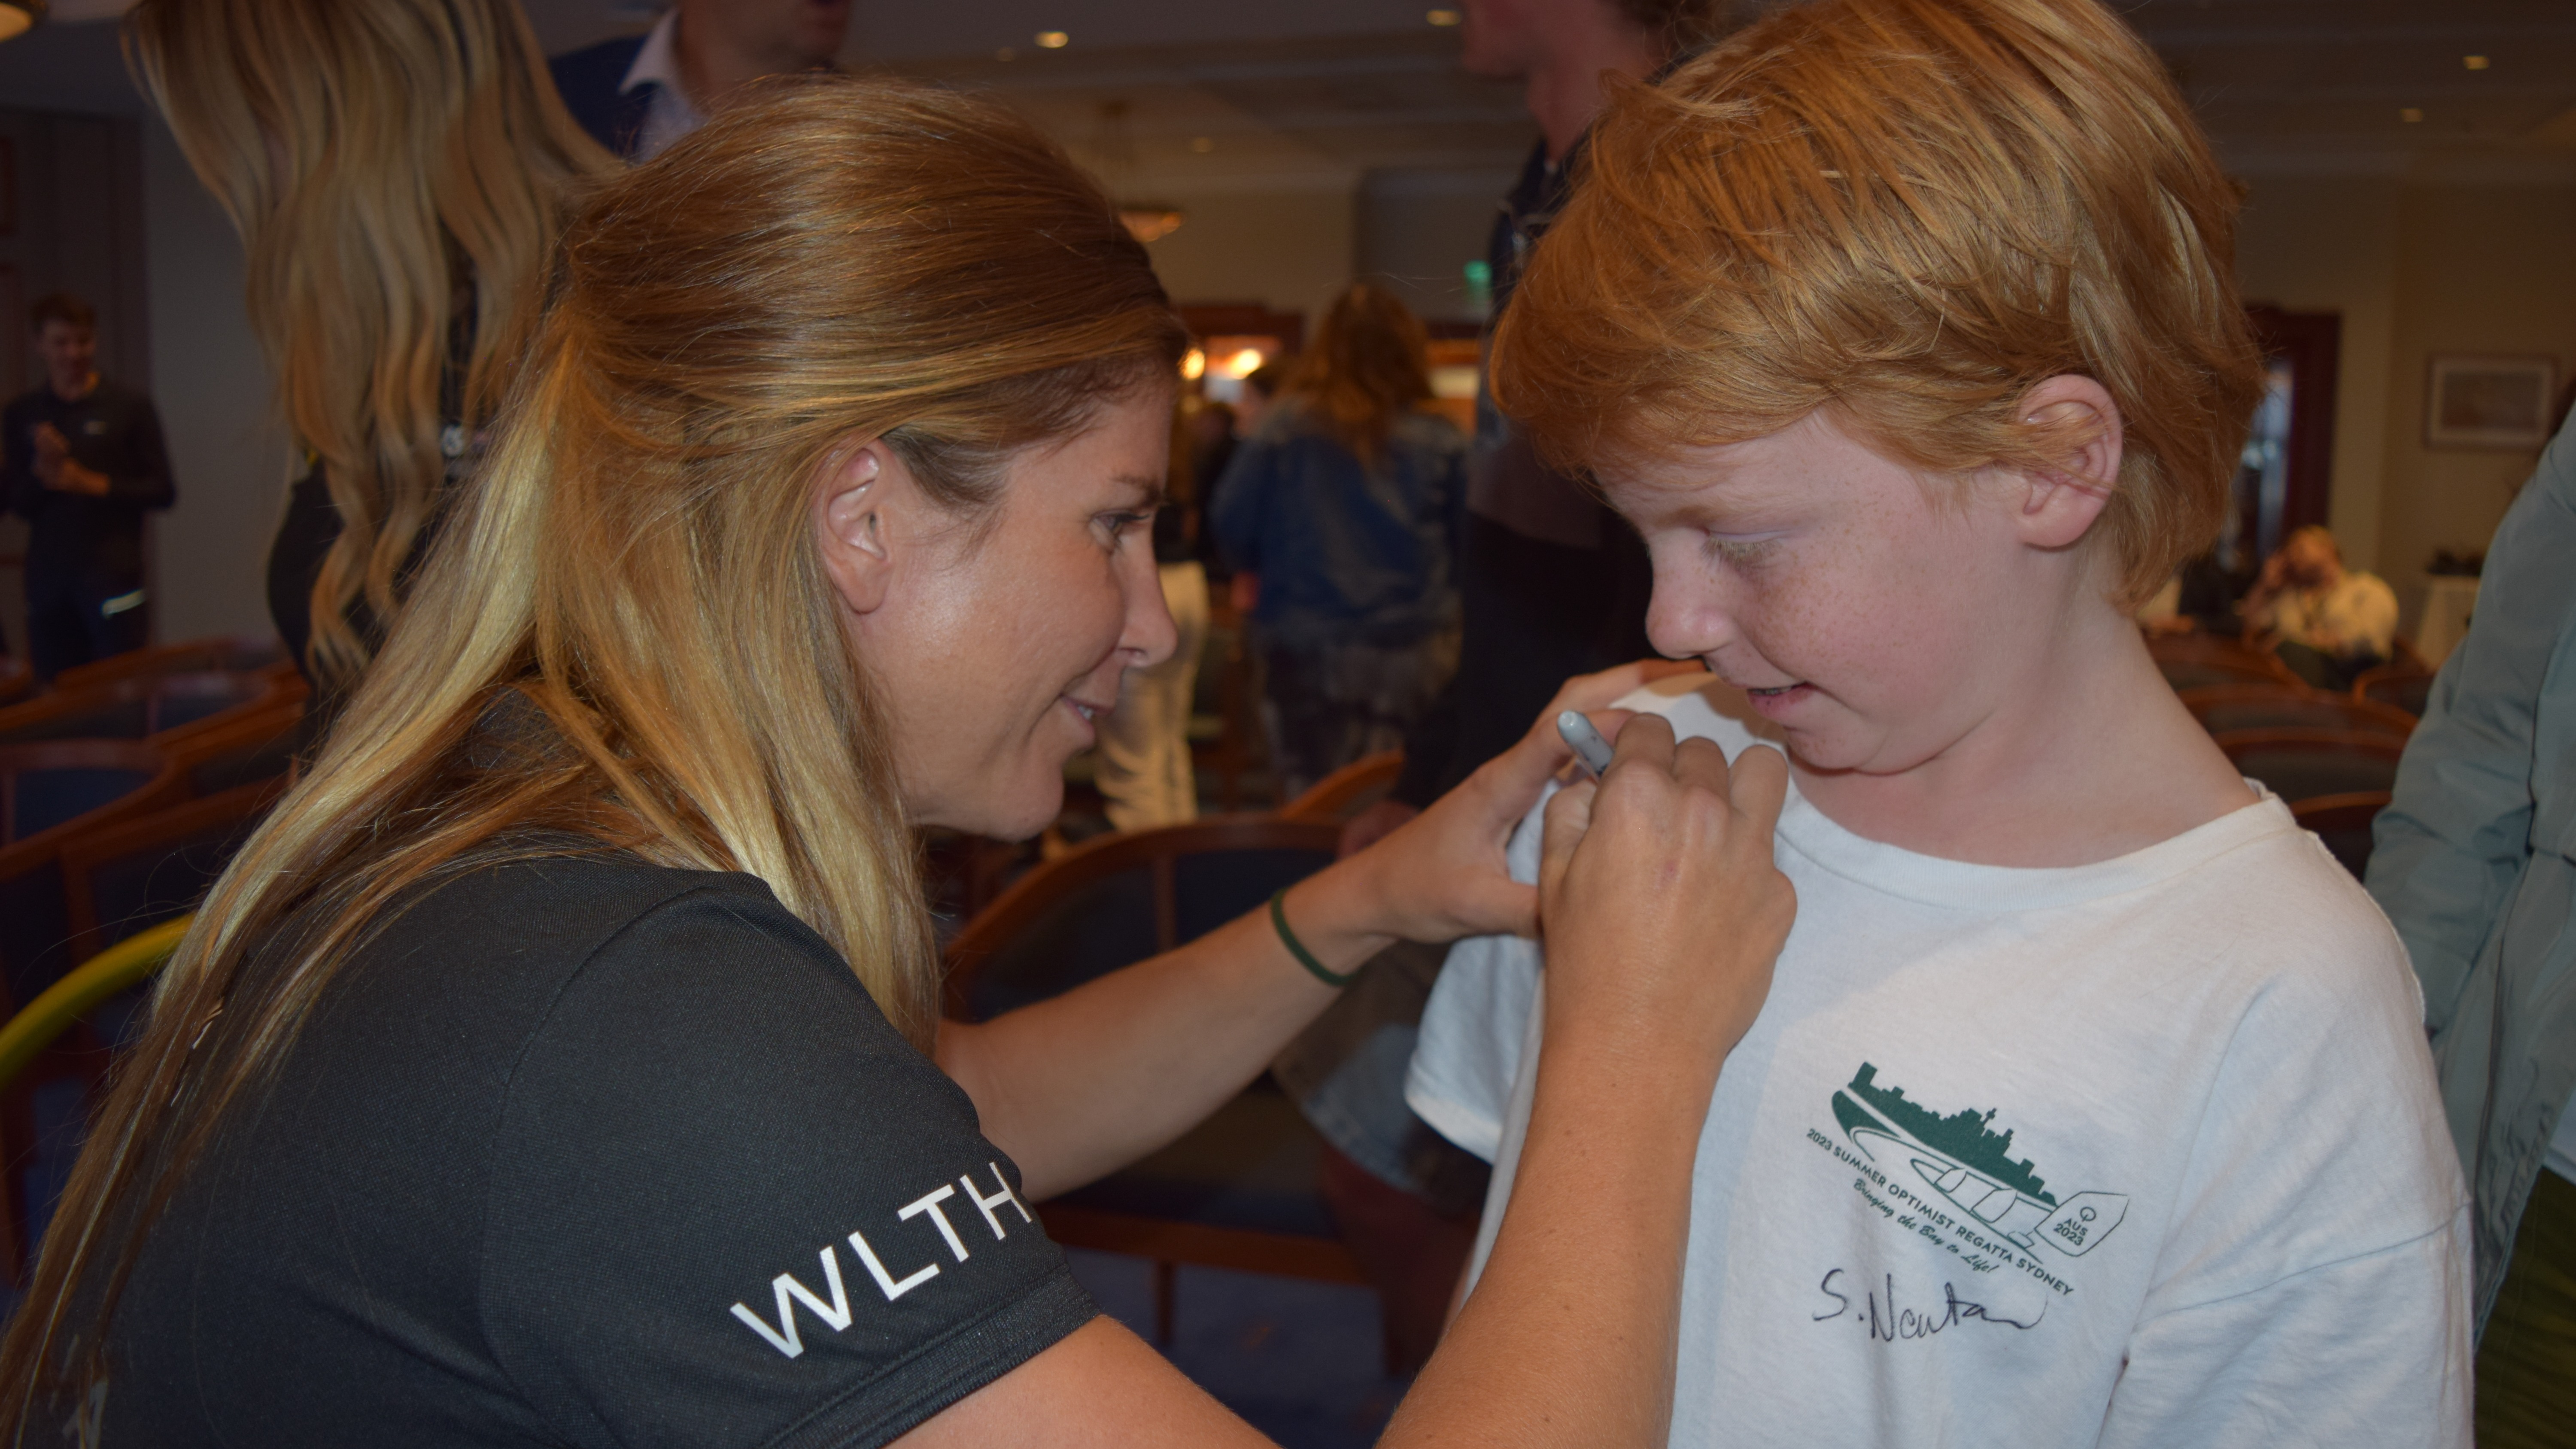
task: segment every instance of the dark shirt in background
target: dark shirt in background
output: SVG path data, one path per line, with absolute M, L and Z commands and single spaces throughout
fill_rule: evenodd
M 85 396 L 67 402 L 46 385 L 22 395 L 0 412 L 0 500 L 30 523 L 25 576 L 32 662 L 39 677 L 146 642 L 144 527 L 145 513 L 173 506 L 176 487 L 158 414 L 147 395 L 101 378 Z M 35 434 L 48 422 L 64 436 L 71 461 L 108 477 L 108 491 L 103 497 L 47 488 L 35 473 Z
M 1490 386 L 1480 386 L 1457 573 L 1464 622 L 1457 675 L 1406 740 L 1406 767 L 1392 798 L 1423 807 L 1523 736 L 1566 678 L 1653 654 L 1643 624 L 1652 589 L 1651 562 L 1636 531 L 1581 484 L 1547 469 L 1490 401 Z M 1565 202 L 1580 142 L 1561 165 L 1548 161 L 1543 143 L 1535 147 L 1515 187 L 1505 199 L 1488 243 L 1495 320 L 1506 310 L 1527 256 Z

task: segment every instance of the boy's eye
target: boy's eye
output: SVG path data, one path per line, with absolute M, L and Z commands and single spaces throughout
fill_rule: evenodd
M 1155 510 L 1139 511 L 1121 511 L 1101 515 L 1101 519 L 1113 537 L 1125 537 L 1150 525 L 1155 515 Z
M 1753 535 L 1734 535 L 1710 534 L 1706 545 L 1711 554 L 1731 564 L 1742 566 L 1760 562 L 1775 551 L 1782 536 L 1775 534 Z

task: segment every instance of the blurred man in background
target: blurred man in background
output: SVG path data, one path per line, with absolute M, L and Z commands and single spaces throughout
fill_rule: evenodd
M 2333 535 L 2321 525 L 2298 528 L 2267 562 L 2243 606 L 2249 642 L 2272 649 L 2292 671 L 2313 686 L 2338 692 L 2349 688 L 2359 674 L 2392 658 L 2399 611 L 2392 588 L 2374 574 L 2345 568 Z
M 30 523 L 25 574 L 30 669 L 41 682 L 74 666 L 143 646 L 150 638 L 143 541 L 145 512 L 172 506 L 175 490 L 161 426 L 149 397 L 104 379 L 96 368 L 96 313 L 88 304 L 65 293 L 39 298 L 30 309 L 30 326 L 46 375 L 44 383 L 9 403 L 0 417 L 0 497 Z
M 554 80 L 572 114 L 603 145 L 634 162 L 646 161 L 705 121 L 737 87 L 764 76 L 828 68 L 844 42 L 851 0 L 678 0 L 645 35 L 606 41 L 553 59 Z
M 1345 854 L 1383 836 L 1520 738 L 1567 678 L 1654 654 L 1643 627 L 1653 572 L 1638 534 L 1576 481 L 1548 471 L 1490 402 L 1480 379 L 1476 429 L 1467 466 L 1466 514 L 1455 567 L 1464 624 L 1457 674 L 1405 740 L 1405 771 L 1388 798 L 1353 820 L 1342 838 Z M 1418 1363 L 1436 1340 L 1449 1293 L 1464 1265 L 1486 1180 L 1485 1165 L 1420 1124 L 1402 1098 L 1419 1016 L 1447 949 L 1400 945 L 1382 954 L 1343 999 L 1277 1060 L 1273 1069 L 1329 1144 L 1325 1193 L 1379 1291 L 1398 1356 Z M 1609 73 L 1648 80 L 1718 37 L 1731 17 L 1728 0 L 1465 0 L 1462 66 L 1476 76 L 1519 80 L 1541 136 L 1498 214 L 1489 242 L 1493 320 L 1504 315 L 1525 261 L 1562 205 Z

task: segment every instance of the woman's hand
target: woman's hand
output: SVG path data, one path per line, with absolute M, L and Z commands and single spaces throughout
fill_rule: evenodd
M 1436 943 L 1471 935 L 1537 933 L 1538 903 L 1536 888 L 1510 880 L 1506 864 L 1507 843 L 1548 780 L 1572 758 L 1553 724 L 1562 710 L 1600 711 L 1670 668 L 1659 661 L 1640 661 L 1568 680 L 1518 745 L 1488 763 L 1437 802 L 1334 869 L 1357 874 L 1369 886 L 1374 931 L 1410 940 Z M 1625 712 L 1594 713 L 1595 722 L 1610 732 Z
M 1795 912 L 1794 888 L 1773 862 L 1773 833 L 1788 785 L 1785 756 L 1764 746 L 1744 750 L 1731 771 L 1719 747 L 1703 738 L 1676 742 L 1669 722 L 1648 714 L 1628 719 L 1619 731 L 1613 763 L 1599 783 L 1585 781 L 1559 792 L 1547 809 L 1539 894 L 1547 956 L 1546 1019 L 1550 1042 L 1572 1037 L 1653 1062 L 1703 1066 L 1708 1081 L 1759 1011 Z

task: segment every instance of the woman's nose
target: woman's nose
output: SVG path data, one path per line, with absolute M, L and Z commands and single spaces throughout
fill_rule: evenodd
M 1135 654 L 1134 667 L 1149 668 L 1168 659 L 1177 647 L 1178 631 L 1161 589 L 1159 568 L 1148 551 L 1139 551 L 1141 556 L 1129 567 L 1127 588 L 1128 606 L 1120 647 Z

